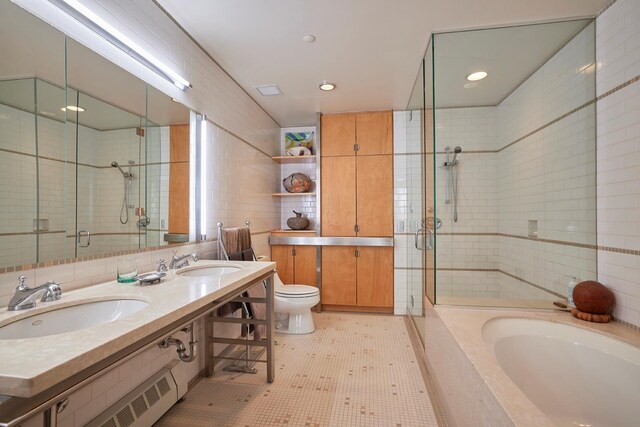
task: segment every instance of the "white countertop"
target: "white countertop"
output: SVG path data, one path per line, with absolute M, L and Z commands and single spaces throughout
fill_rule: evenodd
M 48 303 L 38 302 L 35 308 L 10 313 L 4 306 L 0 311 L 0 327 L 17 320 L 47 311 L 86 302 L 116 299 L 135 299 L 147 301 L 149 305 L 142 310 L 126 318 L 97 326 L 62 334 L 24 339 L 0 340 L 0 395 L 30 397 L 55 385 L 74 374 L 91 366 L 216 300 L 273 270 L 276 264 L 272 262 L 232 262 L 226 264 L 242 266 L 241 270 L 216 277 L 190 277 L 177 275 L 171 270 L 161 284 L 144 286 L 133 284 L 123 284 L 113 281 L 65 293 L 64 283 L 60 284 L 63 291 L 61 300 Z M 219 265 L 225 261 L 199 261 L 191 266 Z

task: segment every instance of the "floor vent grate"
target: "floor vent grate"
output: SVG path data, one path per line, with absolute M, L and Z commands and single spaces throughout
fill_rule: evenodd
M 135 420 L 132 412 L 129 406 L 127 406 L 121 410 L 116 414 L 116 418 L 118 422 L 120 427 L 129 427 L 133 424 Z
M 160 397 L 156 388 L 155 384 L 147 390 L 144 393 L 149 403 L 149 406 L 152 406 L 160 400 Z
M 168 382 L 166 378 L 164 377 L 157 382 L 157 386 L 161 396 L 165 395 L 170 391 L 170 387 Z
M 147 411 L 148 407 L 142 395 L 140 395 L 132 401 L 131 405 L 136 416 L 136 418 L 138 418 Z

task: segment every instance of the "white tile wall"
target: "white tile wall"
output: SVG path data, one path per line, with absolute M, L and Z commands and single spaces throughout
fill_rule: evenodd
M 640 251 L 640 140 L 640 82 L 636 82 L 598 101 L 597 108 L 598 234 L 598 245 Z M 619 0 L 598 17 L 596 22 L 597 94 L 600 95 L 640 75 L 640 2 L 633 0 Z M 640 256 L 599 250 L 598 255 L 598 280 L 613 290 L 616 297 L 614 317 L 640 327 Z

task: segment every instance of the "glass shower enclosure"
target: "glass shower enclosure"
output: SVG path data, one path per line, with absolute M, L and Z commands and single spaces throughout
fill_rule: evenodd
M 407 108 L 403 113 L 406 144 L 406 192 L 409 230 L 405 241 L 407 278 L 407 310 L 420 332 L 425 328 L 423 303 L 494 307 L 551 308 L 554 301 L 567 301 L 568 282 L 597 278 L 596 243 L 595 25 L 592 19 L 433 34 Z M 421 132 L 415 131 L 417 115 Z

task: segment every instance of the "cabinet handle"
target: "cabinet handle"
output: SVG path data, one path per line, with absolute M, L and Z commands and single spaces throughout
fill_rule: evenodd
M 354 252 L 354 256 L 357 257 L 361 256 L 360 255 L 359 249 L 358 251 L 357 248 Z
M 353 147 L 354 151 L 354 152 L 358 152 L 359 150 L 359 144 L 355 143 Z
M 295 247 L 293 247 L 291 251 L 291 255 L 295 257 L 297 254 Z
M 355 224 L 354 226 L 354 230 L 357 234 L 360 230 L 360 228 L 358 224 Z
M 91 234 L 88 230 L 78 230 L 76 240 L 78 248 L 79 247 L 88 247 L 90 246 Z M 86 244 L 82 244 L 80 240 L 84 237 L 88 238 L 87 239 Z

